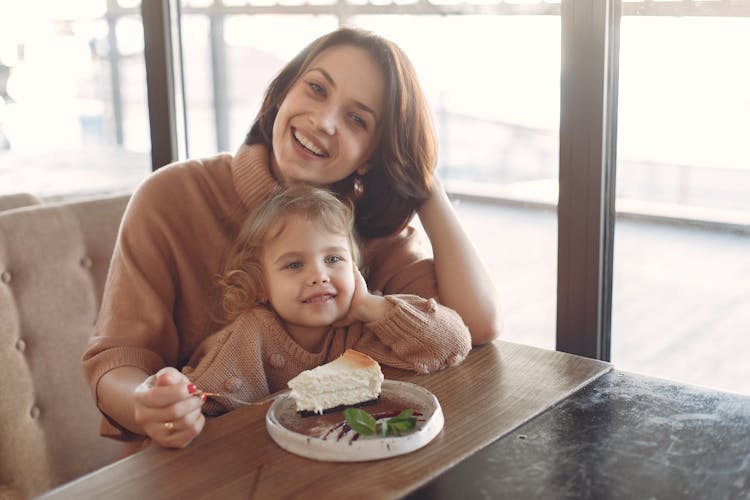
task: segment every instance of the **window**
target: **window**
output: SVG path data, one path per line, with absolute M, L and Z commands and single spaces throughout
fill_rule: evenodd
M 750 41 L 750 17 L 654 16 L 624 15 L 621 27 L 617 199 L 619 216 L 615 230 L 615 275 L 612 321 L 612 361 L 622 369 L 750 394 L 750 364 L 746 363 L 750 345 L 747 326 L 750 319 L 750 166 L 750 152 L 745 143 L 750 134 L 750 67 L 746 63 Z
M 36 3 L 24 3 L 4 10 L 0 20 L 0 194 L 25 191 L 44 197 L 54 197 L 125 191 L 130 191 L 150 170 L 147 104 L 146 100 L 142 24 L 138 6 L 102 1 L 48 2 L 41 10 Z

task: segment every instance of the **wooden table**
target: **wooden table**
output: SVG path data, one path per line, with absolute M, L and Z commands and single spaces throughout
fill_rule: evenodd
M 386 378 L 404 380 L 424 386 L 436 395 L 445 415 L 445 428 L 429 445 L 412 453 L 384 460 L 359 463 L 335 463 L 314 461 L 285 452 L 270 439 L 265 427 L 267 405 L 246 407 L 209 421 L 200 437 L 184 450 L 169 450 L 153 446 L 125 459 L 47 493 L 44 498 L 106 498 L 110 499 L 191 498 L 210 495 L 217 498 L 263 498 L 316 497 L 343 498 L 353 497 L 376 498 L 401 497 L 415 490 L 440 474 L 569 396 L 611 370 L 611 365 L 600 361 L 503 341 L 498 341 L 473 350 L 464 362 L 457 366 L 431 375 L 420 375 L 384 368 Z

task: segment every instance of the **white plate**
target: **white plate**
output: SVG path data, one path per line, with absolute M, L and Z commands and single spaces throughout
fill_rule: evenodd
M 384 380 L 379 401 L 360 408 L 378 418 L 386 419 L 412 407 L 417 417 L 417 425 L 414 431 L 399 437 L 362 436 L 352 430 L 345 430 L 343 410 L 325 414 L 303 417 L 297 413 L 294 400 L 287 394 L 276 399 L 266 414 L 266 425 L 270 436 L 280 447 L 292 453 L 305 457 L 318 460 L 344 462 L 366 461 L 386 458 L 412 452 L 426 445 L 442 430 L 444 423 L 443 413 L 437 398 L 429 391 L 417 385 L 400 381 Z

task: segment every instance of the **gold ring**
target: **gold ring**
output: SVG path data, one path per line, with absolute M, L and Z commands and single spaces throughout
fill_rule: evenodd
M 163 424 L 166 430 L 170 432 L 174 430 L 175 425 L 174 422 L 170 421 L 166 422 L 163 423 Z

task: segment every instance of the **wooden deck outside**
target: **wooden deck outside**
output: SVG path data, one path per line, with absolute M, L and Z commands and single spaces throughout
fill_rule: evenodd
M 750 235 L 638 220 L 617 220 L 615 232 L 615 274 L 613 282 L 612 361 L 615 368 L 750 395 Z M 505 320 L 504 339 L 554 349 L 555 340 L 557 231 L 556 213 L 551 210 L 460 200 L 456 202 L 457 211 L 492 273 L 499 289 Z

